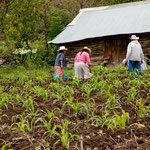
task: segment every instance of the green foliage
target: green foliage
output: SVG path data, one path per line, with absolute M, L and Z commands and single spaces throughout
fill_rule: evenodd
M 12 3 L 12 7 L 16 8 L 12 10 L 11 13 L 9 13 L 6 19 L 5 26 L 4 31 L 5 29 L 5 34 L 9 37 L 15 40 L 16 42 L 16 48 L 18 48 L 22 47 L 24 41 L 25 42 L 26 42 L 27 47 L 29 48 L 29 41 L 33 41 L 37 39 L 37 35 L 35 26 L 36 26 L 38 18 L 37 1 L 35 0 L 30 1 L 26 0 L 21 0 L 23 1 L 17 0 Z
M 65 123 L 64 121 L 62 126 L 60 125 L 58 125 L 55 127 L 60 129 L 60 133 L 55 130 L 55 134 L 59 137 L 59 140 L 56 141 L 54 145 L 58 144 L 60 141 L 62 143 L 63 147 L 67 149 L 68 150 L 69 150 L 69 142 L 71 137 L 73 141 L 74 137 L 80 138 L 79 137 L 78 135 L 74 135 L 73 133 L 73 136 L 70 132 L 69 134 L 68 127 L 68 125 L 71 123 L 67 120 L 65 120 Z

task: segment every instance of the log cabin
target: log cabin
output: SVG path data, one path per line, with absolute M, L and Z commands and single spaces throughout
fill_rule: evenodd
M 65 29 L 56 37 L 48 43 L 54 44 L 58 46 L 63 46 L 61 45 L 67 46 L 68 50 L 66 58 L 67 58 L 68 64 L 73 65 L 75 56 L 77 52 L 81 50 L 84 46 L 88 46 L 92 50 L 91 57 L 91 61 L 93 65 L 109 64 L 110 65 L 119 65 L 126 56 L 127 46 L 130 41 L 129 37 L 133 34 L 135 34 L 140 37 L 139 41 L 141 44 L 143 49 L 144 55 L 150 58 L 150 0 L 144 1 L 114 5 L 101 7 L 91 8 L 85 8 L 80 10 L 78 15 L 75 17 L 71 23 L 67 25 Z

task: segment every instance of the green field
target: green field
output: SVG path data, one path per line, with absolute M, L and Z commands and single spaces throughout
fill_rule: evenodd
M 93 67 L 92 70 L 94 77 L 88 80 L 83 80 L 73 79 L 74 73 L 74 69 L 65 70 L 67 81 L 55 80 L 53 79 L 54 69 L 53 67 L 47 67 L 40 69 L 27 69 L 22 66 L 15 66 L 9 67 L 5 66 L 0 68 L 0 144 L 1 150 L 7 149 L 20 150 L 66 150 L 64 149 L 73 150 L 93 150 L 94 148 L 100 150 L 110 149 L 115 150 L 140 149 L 148 149 L 150 144 L 149 138 L 150 134 L 150 68 L 143 72 L 142 76 L 131 76 L 125 67 L 110 67 L 106 68 L 101 66 Z

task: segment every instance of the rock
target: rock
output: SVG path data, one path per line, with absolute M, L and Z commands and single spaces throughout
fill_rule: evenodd
M 86 136 L 87 139 L 91 139 L 89 135 Z
M 100 148 L 96 147 L 92 150 L 100 150 L 98 149 Z
M 0 65 L 2 65 L 7 61 L 1 58 L 0 59 Z

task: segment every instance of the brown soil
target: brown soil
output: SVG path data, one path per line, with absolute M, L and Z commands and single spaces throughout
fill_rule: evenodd
M 127 112 L 128 112 L 130 117 L 125 129 L 118 127 L 113 131 L 100 124 L 96 126 L 91 123 L 90 120 L 87 124 L 87 114 L 81 111 L 77 116 L 70 107 L 65 107 L 61 115 L 56 110 L 55 114 L 60 120 L 54 120 L 51 124 L 60 124 L 66 119 L 75 124 L 69 124 L 69 132 L 83 137 L 83 140 L 75 138 L 72 142 L 72 139 L 69 144 L 69 150 L 80 150 L 81 148 L 80 144 L 83 142 L 83 146 L 84 150 L 150 150 L 150 117 L 139 118 L 136 113 L 135 107 L 126 99 L 126 95 L 124 91 L 124 87 L 116 89 L 111 93 L 117 93 L 120 98 L 120 103 L 122 108 Z M 13 120 L 13 116 L 21 115 L 26 110 L 23 106 L 15 104 L 13 107 L 10 103 L 7 108 L 3 105 L 2 110 L 0 113 L 0 116 L 4 115 L 3 116 L 0 122 L 0 147 L 6 143 L 10 143 L 10 147 L 8 146 L 4 149 L 15 150 L 33 150 L 42 143 L 42 146 L 37 150 L 44 150 L 44 145 L 46 148 L 46 150 L 52 150 L 53 145 L 59 138 L 55 135 L 50 138 L 48 133 L 46 133 L 46 127 L 35 128 L 31 131 L 24 131 L 16 130 L 16 126 L 15 123 L 19 120 Z M 56 99 L 49 96 L 48 100 L 44 101 L 41 96 L 36 96 L 32 93 L 30 93 L 34 100 L 37 104 L 39 105 L 35 106 L 35 110 L 44 111 L 47 109 L 51 111 L 55 108 L 61 109 L 65 101 L 65 98 L 61 101 Z M 102 104 L 104 104 L 107 102 L 108 98 L 99 95 L 99 91 L 92 91 L 90 98 L 94 98 L 95 103 L 98 108 L 96 114 L 101 115 Z M 75 92 L 73 96 L 73 100 L 75 103 L 78 97 L 80 102 L 84 102 L 84 97 L 80 95 L 82 95 L 82 91 L 77 90 L 84 84 L 84 81 L 77 86 L 71 86 L 68 81 L 64 82 L 60 81 L 61 86 L 68 85 L 73 88 Z M 146 97 L 146 93 L 149 92 L 149 87 L 145 87 L 141 84 L 141 90 L 148 91 L 145 93 L 139 91 L 139 95 L 144 99 L 148 98 L 145 105 L 150 107 L 150 98 Z M 45 83 L 40 86 L 46 89 L 49 87 L 49 84 L 57 81 L 51 80 L 52 81 L 47 80 Z M 55 145 L 55 150 L 66 150 L 63 148 L 61 143 Z M 8 84 L 8 88 L 4 92 L 8 93 L 12 85 L 16 87 L 16 82 Z M 120 113 L 120 109 L 115 109 L 115 113 Z M 124 77 L 120 77 L 120 80 L 124 79 Z M 5 85 L 2 80 L 1 85 Z M 50 146 L 45 146 L 47 142 Z M 49 119 L 45 117 L 46 121 Z M 21 90 L 24 90 L 23 86 Z M 137 125 L 142 124 L 143 126 Z

